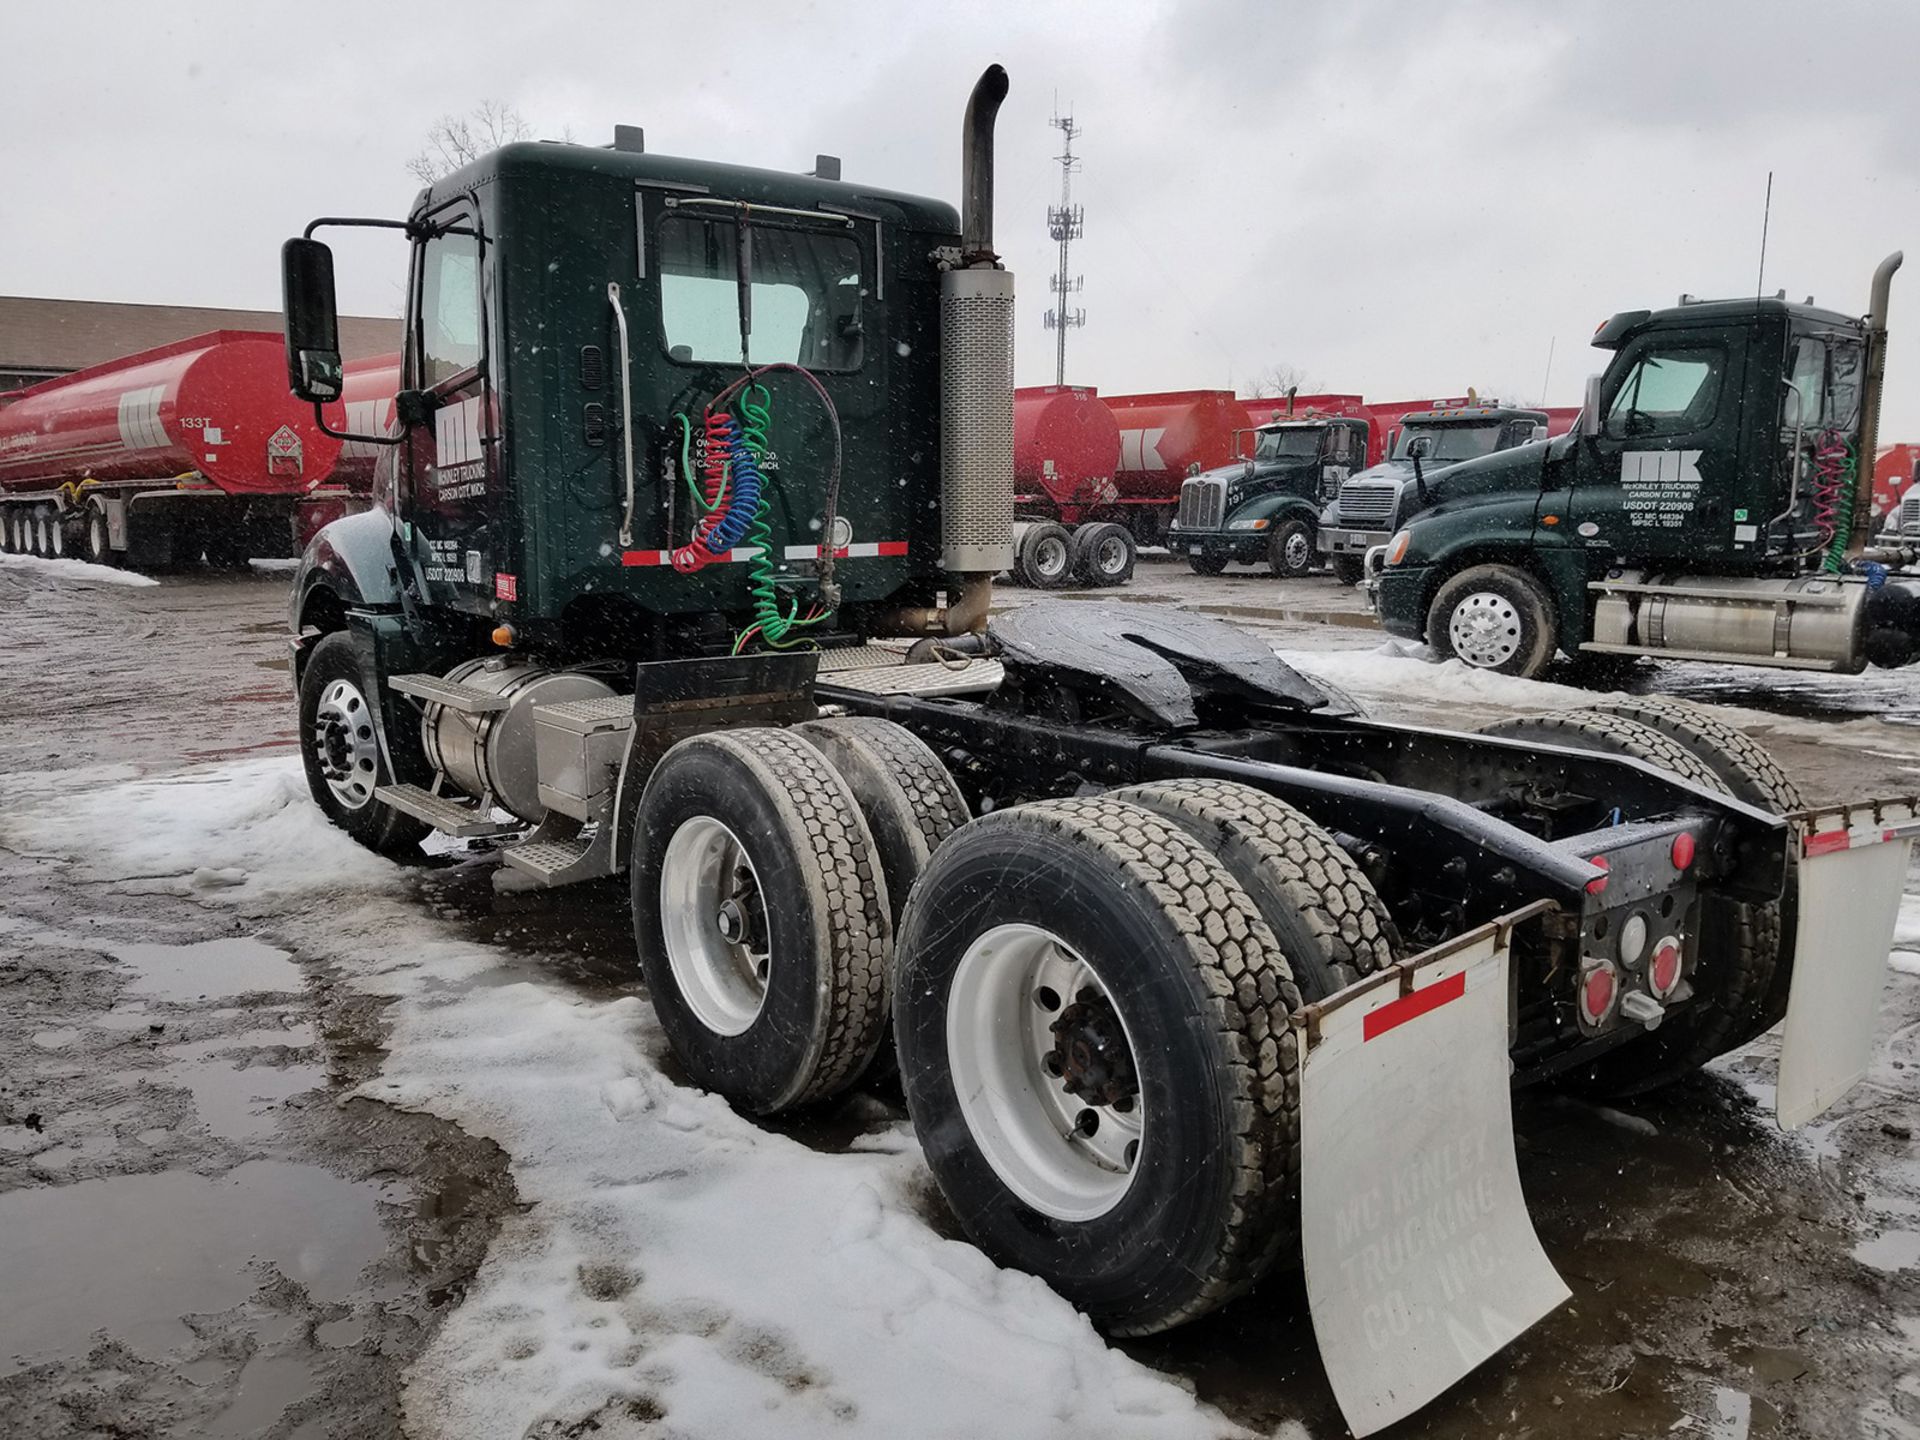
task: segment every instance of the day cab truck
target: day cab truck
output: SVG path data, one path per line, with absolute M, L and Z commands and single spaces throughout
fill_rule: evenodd
M 1369 1434 L 1427 1403 L 1569 1296 L 1536 1240 L 1517 1179 L 1509 1085 L 1569 1077 L 1608 1094 L 1665 1084 L 1786 1016 L 1779 1115 L 1797 1125 L 1833 1102 L 1863 1070 L 1916 813 L 1908 800 L 1808 811 L 1783 775 L 1703 712 L 1645 701 L 1461 735 L 1380 723 L 1231 626 L 1147 607 L 1043 599 L 988 622 L 992 577 L 1011 561 L 1013 284 L 992 247 L 992 126 L 1008 80 L 995 66 L 976 84 L 963 127 L 962 207 L 852 182 L 647 154 L 629 129 L 614 146 L 511 144 L 428 186 L 400 220 L 317 221 L 282 251 L 289 388 L 318 408 L 342 398 L 329 227 L 390 226 L 408 246 L 407 329 L 393 431 L 348 437 L 388 447 L 369 510 L 326 526 L 296 572 L 289 610 L 300 750 L 313 800 L 335 827 L 374 850 L 406 856 L 428 832 L 490 840 L 520 888 L 547 889 L 562 934 L 573 882 L 626 876 L 640 974 L 685 1079 L 758 1114 L 809 1105 L 847 1089 L 890 1047 L 926 1162 L 965 1234 L 998 1263 L 1035 1273 L 1114 1334 L 1146 1334 L 1194 1319 L 1249 1291 L 1277 1265 L 1300 1264 L 1329 1376 L 1355 1433 Z M 1412 1175 L 1424 1207 L 1395 1213 Z
M 1336 577 L 1343 584 L 1355 584 L 1362 578 L 1367 551 L 1386 542 L 1432 500 L 1431 486 L 1450 466 L 1545 439 L 1549 428 L 1548 412 L 1473 401 L 1467 404 L 1409 413 L 1399 417 L 1388 457 L 1379 464 L 1348 476 L 1326 500 L 1316 519 L 1315 542 Z
M 1594 344 L 1613 353 L 1604 373 L 1592 378 L 1576 429 L 1556 439 L 1461 463 L 1427 485 L 1433 504 L 1392 538 L 1377 585 L 1376 607 L 1384 628 L 1479 668 L 1537 676 L 1560 650 L 1575 658 L 1653 656 L 1849 673 L 1911 662 L 1920 643 L 1920 583 L 1893 576 L 1870 553 L 1872 465 L 1884 373 L 1887 299 L 1898 253 L 1877 268 L 1865 318 L 1772 298 L 1682 303 L 1668 310 L 1623 312 L 1598 327 Z
M 1243 458 L 1192 476 L 1181 484 L 1178 509 L 1166 538 L 1169 549 L 1184 556 L 1196 574 L 1219 574 L 1228 563 L 1266 563 L 1276 577 L 1291 578 L 1306 574 L 1316 563 L 1315 535 L 1322 505 L 1351 473 L 1365 468 L 1373 426 L 1365 416 L 1308 415 L 1269 422 L 1253 430 L 1250 451 Z

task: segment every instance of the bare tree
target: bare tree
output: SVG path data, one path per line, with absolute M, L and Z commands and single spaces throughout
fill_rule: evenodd
M 444 114 L 430 127 L 424 148 L 407 162 L 408 171 L 428 185 L 488 152 L 507 144 L 532 138 L 532 128 L 517 110 L 503 102 L 485 99 L 464 115 Z
M 1291 389 L 1306 393 L 1317 392 L 1320 387 L 1319 381 L 1301 367 L 1285 362 L 1279 362 L 1271 365 L 1249 384 L 1250 398 L 1271 398 L 1283 396 Z

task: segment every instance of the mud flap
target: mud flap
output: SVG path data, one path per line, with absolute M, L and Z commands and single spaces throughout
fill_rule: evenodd
M 1812 812 L 1792 818 L 1799 852 L 1799 897 L 1793 973 L 1782 1041 L 1776 1090 L 1776 1116 L 1782 1129 L 1794 1129 L 1820 1116 L 1864 1077 L 1871 1062 L 1882 989 L 1914 839 L 1920 828 L 1913 801 L 1880 802 Z
M 1402 963 L 1300 1013 L 1303 1035 L 1301 1204 L 1305 1278 L 1318 1349 L 1344 1418 L 1356 1437 L 1371 1434 L 1426 1404 L 1568 1299 L 1570 1293 L 1539 1245 L 1521 1192 L 1514 1149 L 1510 1092 L 1508 954 L 1512 927 L 1552 906 L 1542 902 Z

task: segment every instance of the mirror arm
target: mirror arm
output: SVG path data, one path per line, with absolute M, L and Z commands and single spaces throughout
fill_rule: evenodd
M 316 424 L 323 433 L 331 437 L 345 441 L 355 441 L 383 445 L 399 445 L 405 438 L 405 434 L 378 436 L 333 430 L 324 419 L 322 403 L 315 400 L 313 404 Z
M 303 233 L 303 238 L 312 239 L 315 231 L 324 226 L 329 226 L 396 229 L 408 232 L 409 236 L 417 238 L 418 231 L 413 221 L 369 218 L 325 216 L 317 218 L 309 222 Z

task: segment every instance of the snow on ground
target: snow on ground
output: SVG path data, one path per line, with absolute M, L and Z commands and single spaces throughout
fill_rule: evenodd
M 155 780 L 26 782 L 13 791 L 0 836 L 23 849 L 76 856 L 105 876 L 222 876 L 206 902 L 273 913 L 273 934 L 308 956 L 332 960 L 355 986 L 395 998 L 388 1060 L 364 1094 L 450 1119 L 506 1149 L 527 1213 L 506 1223 L 471 1289 L 412 1373 L 405 1401 L 408 1432 L 424 1437 L 519 1440 L 534 1427 L 596 1415 L 599 1434 L 617 1437 L 663 1411 L 675 1435 L 773 1439 L 826 1431 L 845 1436 L 1219 1436 L 1245 1433 L 1175 1383 L 1110 1349 L 1086 1321 L 1036 1279 L 996 1267 L 972 1246 L 940 1238 L 919 1216 L 919 1197 L 930 1189 L 910 1127 L 896 1124 L 850 1154 L 821 1154 L 750 1123 L 717 1098 L 673 1082 L 660 1069 L 666 1043 L 644 999 L 588 1000 L 522 962 L 465 939 L 410 901 L 402 872 L 329 828 L 308 796 L 297 761 L 279 757 Z
M 0 569 L 11 569 L 56 580 L 101 585 L 114 585 L 137 588 L 157 586 L 160 582 L 152 577 L 71 558 L 51 558 L 0 552 Z
M 1517 709 L 1543 710 L 1592 706 L 1612 693 L 1560 685 L 1474 669 L 1455 657 L 1436 663 L 1431 650 L 1423 645 L 1390 639 L 1372 650 L 1275 650 L 1282 660 L 1306 674 L 1319 676 L 1358 693 L 1388 699 L 1418 698 L 1422 702 L 1490 704 Z

